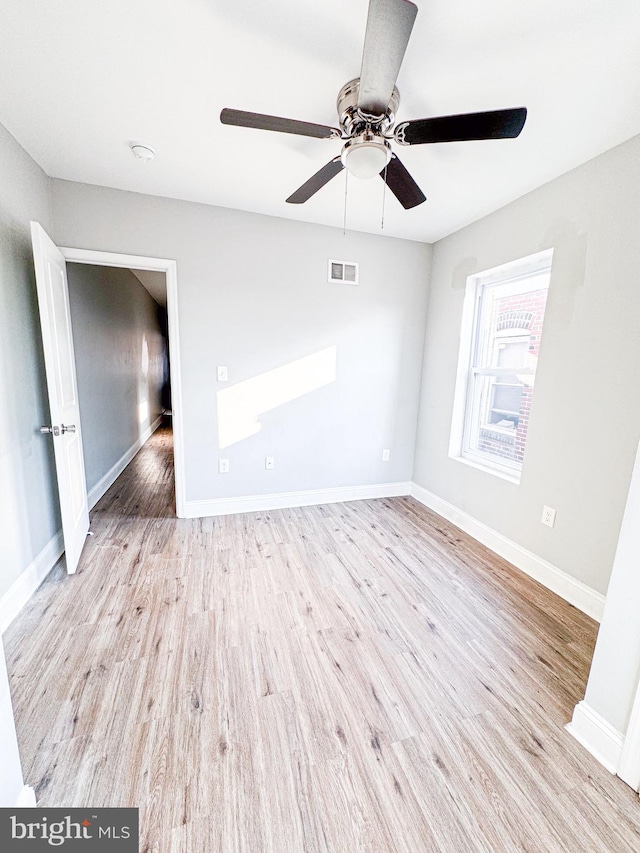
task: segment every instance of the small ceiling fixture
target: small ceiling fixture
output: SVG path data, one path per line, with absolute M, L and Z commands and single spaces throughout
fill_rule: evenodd
M 132 143 L 130 147 L 132 152 L 136 158 L 144 162 L 150 162 L 155 158 L 156 154 L 155 150 L 150 146 L 137 143 Z

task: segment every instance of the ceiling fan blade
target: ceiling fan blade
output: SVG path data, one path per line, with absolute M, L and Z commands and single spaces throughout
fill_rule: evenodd
M 376 116 L 384 115 L 388 107 L 407 46 L 417 12 L 417 6 L 409 0 L 370 0 L 360 76 L 358 107 L 365 113 Z
M 296 204 L 304 203 L 333 178 L 342 171 L 344 167 L 340 156 L 337 156 L 324 166 L 290 196 L 286 200 L 287 203 Z
M 391 160 L 386 167 L 380 174 L 382 178 L 401 204 L 406 209 L 410 209 L 426 201 L 426 197 L 405 167 L 396 155 L 392 154 Z
M 517 137 L 523 129 L 527 115 L 526 107 L 421 119 L 402 123 L 397 126 L 394 135 L 397 142 L 402 145 L 490 139 L 513 138 Z
M 221 111 L 220 119 L 223 124 L 287 133 L 317 138 L 341 138 L 341 132 L 337 128 L 306 122 L 251 112 L 225 108 Z

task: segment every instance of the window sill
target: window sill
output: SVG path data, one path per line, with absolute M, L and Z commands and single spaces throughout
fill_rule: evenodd
M 498 468 L 470 458 L 457 455 L 450 455 L 450 458 L 476 469 L 500 478 L 518 486 L 521 478 L 520 473 L 515 471 L 507 471 L 502 468 Z

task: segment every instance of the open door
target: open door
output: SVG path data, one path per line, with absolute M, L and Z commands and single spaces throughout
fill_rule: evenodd
M 38 222 L 31 222 L 31 230 L 47 383 L 52 424 L 41 427 L 41 432 L 50 434 L 53 439 L 67 569 L 68 573 L 75 573 L 89 528 L 89 518 L 72 333 L 65 259 Z

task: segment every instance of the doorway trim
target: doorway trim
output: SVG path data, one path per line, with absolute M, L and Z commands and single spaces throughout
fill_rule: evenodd
M 637 571 L 640 545 L 640 445 L 634 464 L 606 597 L 604 612 L 593 655 L 584 698 L 575 708 L 572 722 L 567 727 L 570 733 L 608 769 L 637 791 L 640 787 L 640 622 L 638 618 L 638 607 L 640 603 L 640 576 Z
M 185 518 L 186 491 L 185 486 L 184 441 L 182 393 L 179 332 L 177 264 L 175 260 L 74 248 L 58 247 L 67 263 L 79 263 L 102 266 L 139 269 L 166 273 L 167 309 L 169 333 L 169 355 L 171 367 L 171 395 L 174 454 L 176 513 L 178 518 Z
M 640 686 L 639 684 L 636 694 L 616 774 L 636 791 L 640 790 Z

